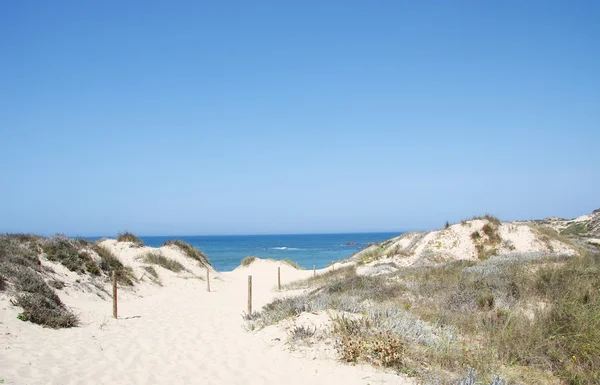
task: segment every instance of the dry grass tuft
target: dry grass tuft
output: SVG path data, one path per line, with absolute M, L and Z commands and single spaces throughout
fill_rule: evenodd
M 117 241 L 120 242 L 131 242 L 136 247 L 143 247 L 144 245 L 143 241 L 138 237 L 132 233 L 127 231 L 124 232 L 120 233 L 119 233 L 117 237 Z
M 186 270 L 184 266 L 180 263 L 172 259 L 166 257 L 161 254 L 157 253 L 151 252 L 144 254 L 141 258 L 144 262 L 157 265 L 174 272 L 180 272 Z
M 254 262 L 257 258 L 258 257 L 252 256 L 247 256 L 249 257 L 245 257 L 241 262 L 241 266 L 248 266 Z
M 169 240 L 163 243 L 164 246 L 168 246 L 172 245 L 178 247 L 184 252 L 186 256 L 199 262 L 202 267 L 206 267 L 211 266 L 211 264 L 208 258 L 200 249 L 196 248 L 185 242 L 177 239 L 178 240 Z

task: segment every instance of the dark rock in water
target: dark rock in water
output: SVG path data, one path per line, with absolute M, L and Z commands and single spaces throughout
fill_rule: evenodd
M 347 246 L 357 245 L 357 242 L 354 241 L 350 241 L 345 244 Z

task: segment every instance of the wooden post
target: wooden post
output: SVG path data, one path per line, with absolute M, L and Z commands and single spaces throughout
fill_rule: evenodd
M 252 313 L 252 277 L 250 274 L 248 277 L 248 315 L 251 315 Z
M 316 278 L 316 265 L 313 265 L 313 278 Z
M 336 262 L 332 261 L 332 271 L 335 271 L 335 263 Z
M 118 313 L 117 308 L 118 310 L 117 303 L 117 285 L 116 272 L 114 271 L 112 272 L 113 288 L 113 316 L 116 320 L 118 317 Z
M 210 286 L 210 271 L 208 267 L 207 268 L 206 272 L 207 284 L 207 291 L 209 292 L 211 291 Z
M 281 291 L 281 274 L 280 267 L 278 267 L 278 290 Z

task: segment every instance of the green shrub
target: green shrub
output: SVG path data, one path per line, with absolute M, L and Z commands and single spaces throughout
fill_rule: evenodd
M 142 256 L 142 259 L 147 263 L 155 264 L 164 268 L 171 271 L 176 272 L 184 271 L 185 267 L 179 262 L 166 257 L 161 254 L 150 252 Z
M 185 242 L 180 240 L 169 240 L 163 243 L 164 246 L 168 246 L 172 245 L 178 247 L 184 252 L 186 256 L 199 262 L 202 267 L 212 266 L 208 258 L 200 249 L 196 248 Z
M 133 243 L 135 247 L 140 247 L 144 246 L 144 244 L 142 240 L 138 237 L 132 233 L 130 232 L 124 231 L 126 232 L 119 233 L 117 237 L 117 241 L 120 242 L 129 242 Z

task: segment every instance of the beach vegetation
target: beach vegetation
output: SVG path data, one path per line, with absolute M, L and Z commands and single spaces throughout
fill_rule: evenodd
M 126 231 L 125 231 L 118 234 L 117 239 L 118 242 L 128 242 L 132 243 L 135 247 L 141 247 L 145 246 L 141 238 L 130 232 Z
M 136 280 L 133 270 L 130 266 L 126 266 L 107 248 L 96 243 L 92 248 L 98 255 L 100 258 L 100 268 L 106 275 L 110 276 L 114 270 L 118 282 L 122 285 L 132 286 Z
M 171 271 L 176 272 L 180 272 L 186 270 L 184 266 L 179 262 L 164 256 L 162 254 L 154 252 L 149 252 L 144 254 L 141 258 L 144 262 L 157 265 Z
M 252 256 L 248 256 L 241 260 L 241 266 L 248 266 L 252 264 L 257 258 L 258 257 Z
M 558 382 L 581 385 L 600 383 L 600 299 L 600 253 L 589 252 L 570 257 L 541 253 L 525 253 L 491 257 L 481 261 L 452 261 L 438 265 L 411 267 L 376 276 L 358 276 L 355 269 L 346 268 L 333 273 L 284 285 L 284 289 L 309 288 L 301 295 L 277 299 L 246 318 L 248 329 L 258 329 L 307 312 L 328 312 L 332 319 L 332 337 L 340 359 L 350 363 L 362 362 L 393 368 L 403 373 L 411 373 L 434 383 L 461 384 L 545 384 Z M 495 239 L 493 223 L 490 229 L 480 231 L 483 239 Z
M 156 270 L 153 266 L 142 266 L 142 267 L 148 275 L 150 278 L 151 282 L 152 282 L 162 287 L 162 283 L 159 276 L 157 271 Z
M 288 333 L 288 339 L 292 342 L 301 340 L 302 341 L 307 341 L 314 336 L 316 332 L 316 328 L 308 326 L 300 325 L 302 326 L 296 326 L 291 329 Z
M 34 323 L 55 328 L 77 326 L 78 318 L 63 304 L 58 296 L 44 279 L 45 271 L 39 259 L 39 242 L 41 237 L 20 234 L 12 235 L 6 235 L 0 235 L 0 274 L 3 278 L 3 287 L 7 291 L 9 282 L 16 298 L 15 305 L 23 307 L 22 319 Z
M 202 267 L 206 267 L 211 266 L 211 264 L 207 256 L 199 249 L 179 239 L 173 240 L 168 240 L 164 242 L 163 246 L 175 246 L 182 250 L 186 256 L 199 262 Z
M 286 264 L 296 269 L 301 270 L 305 270 L 305 268 L 299 265 L 297 262 L 290 259 L 282 259 L 281 262 Z
M 93 275 L 100 275 L 100 270 L 95 261 L 88 252 L 82 251 L 83 243 L 77 240 L 70 239 L 62 235 L 56 235 L 56 236 L 45 238 L 38 241 L 47 259 L 53 262 L 59 263 L 71 271 L 79 273 L 89 273 Z

